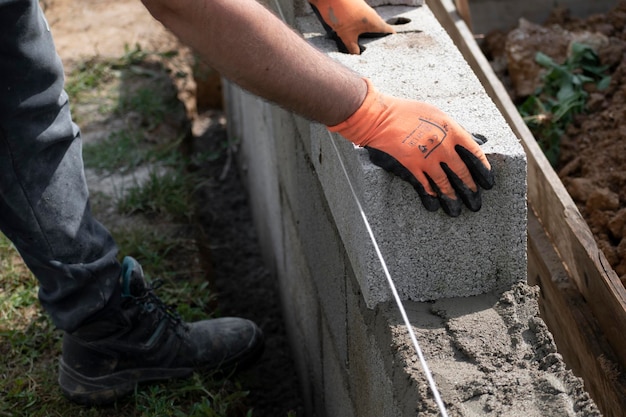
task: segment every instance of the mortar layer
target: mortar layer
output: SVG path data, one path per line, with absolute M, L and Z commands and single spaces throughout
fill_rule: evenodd
M 544 322 L 539 317 L 537 300 L 539 289 L 525 284 L 518 284 L 500 296 L 489 294 L 459 299 L 453 298 L 430 303 L 411 302 L 406 304 L 408 315 L 450 416 L 568 417 L 577 416 L 593 417 L 601 415 L 595 404 L 584 390 L 583 383 L 567 369 Z M 435 416 L 440 415 L 406 329 L 395 306 L 387 305 L 385 313 L 392 332 L 392 345 L 398 359 L 393 366 L 403 366 L 404 372 L 394 372 L 395 384 L 406 384 L 407 374 L 410 379 L 403 403 L 406 407 L 404 415 Z

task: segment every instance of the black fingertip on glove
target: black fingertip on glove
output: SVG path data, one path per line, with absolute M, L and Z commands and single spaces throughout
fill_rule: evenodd
M 468 150 L 460 145 L 456 145 L 455 150 L 466 165 L 476 183 L 481 187 L 487 190 L 493 188 L 495 181 L 494 175 L 492 170 L 487 168 L 477 157 Z
M 424 207 L 429 211 L 433 212 L 438 210 L 440 206 L 440 202 L 437 198 L 430 195 L 426 192 L 424 186 L 412 175 L 410 171 L 397 161 L 396 159 L 385 152 L 372 148 L 366 146 L 365 148 L 368 150 L 370 161 L 376 165 L 410 183 L 417 192 Z
M 488 141 L 486 137 L 484 135 L 476 133 L 472 133 L 471 135 L 473 140 L 479 145 L 483 145 L 484 144 Z
M 457 198 L 453 199 L 447 196 L 441 192 L 441 190 L 428 174 L 425 174 L 427 178 L 432 189 L 437 193 L 440 205 L 443 210 L 448 216 L 453 217 L 458 217 L 462 211 L 462 207 L 463 203 L 461 199 Z
M 457 195 L 460 197 L 463 202 L 471 211 L 475 212 L 479 211 L 482 205 L 480 188 L 478 186 L 476 192 L 473 191 L 464 183 L 460 179 L 444 162 L 441 165 Z

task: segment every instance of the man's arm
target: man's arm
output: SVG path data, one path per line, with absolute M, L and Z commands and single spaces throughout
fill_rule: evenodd
M 494 180 L 489 162 L 473 137 L 446 114 L 433 106 L 413 100 L 404 100 L 382 94 L 367 80 L 320 52 L 255 0 L 142 0 L 151 13 L 222 75 L 249 91 L 310 119 L 320 122 L 352 142 L 369 149 L 371 161 L 410 182 L 419 194 L 425 207 L 432 212 L 440 207 L 451 216 L 459 216 L 463 203 L 473 212 L 481 208 L 481 188 L 492 188 Z
M 304 39 L 263 6 L 252 0 L 141 0 L 150 12 L 185 43 L 191 47 L 210 65 L 224 76 L 249 91 L 310 119 L 329 125 L 339 124 L 353 114 L 365 98 L 367 87 L 362 77 L 336 62 L 308 44 Z

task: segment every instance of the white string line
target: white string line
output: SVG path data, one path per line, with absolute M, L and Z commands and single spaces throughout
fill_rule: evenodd
M 413 329 L 389 271 L 385 260 L 379 247 L 368 220 L 345 167 L 342 157 L 336 145 L 333 137 L 331 133 L 327 131 L 331 143 L 336 153 L 342 169 L 369 235 L 396 303 L 415 349 L 435 400 L 440 412 L 443 417 L 448 417 L 448 415 L 429 367 L 425 359 Z M 283 12 L 278 0 L 274 0 L 275 7 L 284 23 L 286 20 Z
M 448 417 L 447 411 L 442 401 L 435 382 L 429 367 L 425 359 L 405 309 L 400 298 L 385 261 L 369 222 L 358 197 L 349 176 L 332 134 L 327 131 L 331 142 L 336 153 L 345 176 L 364 223 L 377 255 L 398 308 L 401 314 L 410 337 L 418 356 L 425 375 L 428 381 L 429 385 L 441 414 L 444 417 Z
M 282 22 L 286 22 L 285 16 L 283 12 L 280 4 L 278 0 L 274 0 L 274 3 L 279 14 L 281 19 L 284 21 Z

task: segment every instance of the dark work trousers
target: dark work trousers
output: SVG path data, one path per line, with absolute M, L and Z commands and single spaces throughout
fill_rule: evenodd
M 82 161 L 80 131 L 72 121 L 67 96 L 64 90 L 63 68 L 55 49 L 49 28 L 37 0 L 0 0 L 0 229 L 13 243 L 39 282 L 39 299 L 57 327 L 69 331 L 76 329 L 85 319 L 102 309 L 118 290 L 119 275 L 121 268 L 116 258 L 118 249 L 108 231 L 92 217 Z

